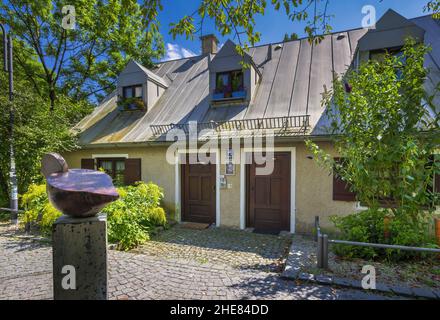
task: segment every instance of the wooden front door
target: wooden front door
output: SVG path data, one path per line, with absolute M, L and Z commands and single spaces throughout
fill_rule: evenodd
M 182 164 L 181 170 L 182 172 L 182 195 L 183 205 L 182 220 L 186 222 L 209 223 L 216 223 L 216 177 L 215 164 Z
M 290 231 L 290 182 L 291 176 L 290 153 L 276 152 L 274 155 L 274 167 L 273 172 L 269 175 L 256 175 L 256 167 L 264 167 L 264 165 L 257 165 L 254 161 L 248 166 L 247 175 L 248 204 L 247 227 L 253 227 L 258 232 L 264 232 L 275 233 L 281 231 Z

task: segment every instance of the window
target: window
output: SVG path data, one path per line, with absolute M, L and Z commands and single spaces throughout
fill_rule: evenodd
M 218 98 L 229 98 L 233 97 L 238 98 L 243 98 L 245 97 L 243 81 L 243 70 L 236 70 L 234 71 L 218 73 L 216 75 L 216 86 L 214 94 L 219 95 Z
M 387 53 L 391 54 L 393 56 L 400 56 L 403 54 L 402 49 L 402 47 L 395 47 L 393 48 L 389 48 L 376 50 L 370 51 L 370 60 L 382 61 Z
M 404 61 L 402 47 L 397 47 L 393 48 L 390 48 L 371 51 L 370 52 L 370 60 L 375 60 L 379 62 L 381 62 L 384 60 L 386 53 L 391 54 L 389 55 L 399 58 L 403 63 Z M 401 80 L 403 75 L 402 70 L 396 70 L 397 80 Z
M 119 158 L 115 157 L 113 158 L 98 158 L 96 162 L 97 165 L 95 169 L 95 159 L 91 158 L 87 159 L 81 159 L 81 168 L 84 169 L 94 170 L 103 168 L 102 169 L 113 179 L 113 183 L 118 186 L 121 185 L 131 185 L 138 181 L 141 181 L 142 177 L 141 172 L 141 159 L 131 158 Z
M 124 183 L 125 165 L 125 159 L 123 158 L 106 158 L 102 159 L 98 159 L 98 169 L 102 168 L 113 180 L 114 185 L 123 185 Z
M 126 109 L 130 110 L 134 110 L 143 108 L 143 92 L 142 85 L 135 85 L 131 86 L 127 86 L 123 87 L 123 98 L 125 102 L 126 106 L 125 105 Z
M 356 195 L 355 193 L 350 191 L 350 184 L 347 182 L 343 180 L 335 173 L 333 173 L 333 200 L 338 201 L 356 201 Z M 335 161 L 339 163 L 343 162 L 343 158 L 334 158 Z

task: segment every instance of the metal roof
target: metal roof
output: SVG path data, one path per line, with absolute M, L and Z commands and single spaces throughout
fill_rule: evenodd
M 143 69 L 149 73 L 154 73 L 160 79 L 164 79 L 168 87 L 158 101 L 148 112 L 134 111 L 118 111 L 116 104 L 116 94 L 112 93 L 99 105 L 93 113 L 82 120 L 74 129 L 81 131 L 80 144 L 84 145 L 95 144 L 143 142 L 158 139 L 154 136 L 150 125 L 185 124 L 192 120 L 202 123 L 252 119 L 300 116 L 309 115 L 310 135 L 324 134 L 323 128 L 328 124 L 321 102 L 324 87 L 330 89 L 334 73 L 341 74 L 345 73 L 351 64 L 360 38 L 366 33 L 366 29 L 356 29 L 328 35 L 317 45 L 311 45 L 307 39 L 272 44 L 272 58 L 267 61 L 268 45 L 264 45 L 250 48 L 248 52 L 261 72 L 262 78 L 249 105 L 210 106 L 208 59 L 212 59 L 212 55 L 199 56 L 160 63 L 154 70 Z M 440 23 L 428 15 L 410 20 L 425 31 L 425 42 L 431 45 L 433 49 L 426 58 L 426 65 L 431 71 L 427 84 L 428 91 L 440 82 Z M 435 101 L 440 107 L 440 96 Z

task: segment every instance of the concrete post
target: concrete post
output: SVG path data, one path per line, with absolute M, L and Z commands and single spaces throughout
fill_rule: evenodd
M 85 218 L 74 218 L 63 214 L 53 225 L 53 288 L 55 300 L 105 300 L 108 298 L 107 285 L 107 241 L 106 216 L 97 216 Z

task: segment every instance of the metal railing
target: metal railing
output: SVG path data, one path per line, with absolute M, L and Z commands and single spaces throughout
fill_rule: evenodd
M 310 115 L 299 115 L 301 116 L 277 117 L 269 118 L 247 119 L 238 120 L 216 121 L 201 123 L 197 123 L 197 130 L 198 132 L 205 129 L 210 129 L 216 132 L 250 130 L 273 129 L 279 129 L 280 131 L 292 129 L 296 129 L 297 134 L 305 133 L 310 126 Z M 178 129 L 182 130 L 187 134 L 190 128 L 190 123 L 175 124 L 171 123 L 172 124 L 150 125 L 154 136 L 156 136 L 165 134 L 173 129 Z
M 339 244 L 356 246 L 369 247 L 388 249 L 402 250 L 411 251 L 421 252 L 436 253 L 440 253 L 440 249 L 419 247 L 406 246 L 396 245 L 383 244 L 360 242 L 341 240 L 329 239 L 328 235 L 321 233 L 321 229 L 319 223 L 319 217 L 315 216 L 316 239 L 317 243 L 317 267 L 323 269 L 328 269 L 328 262 L 329 244 Z

